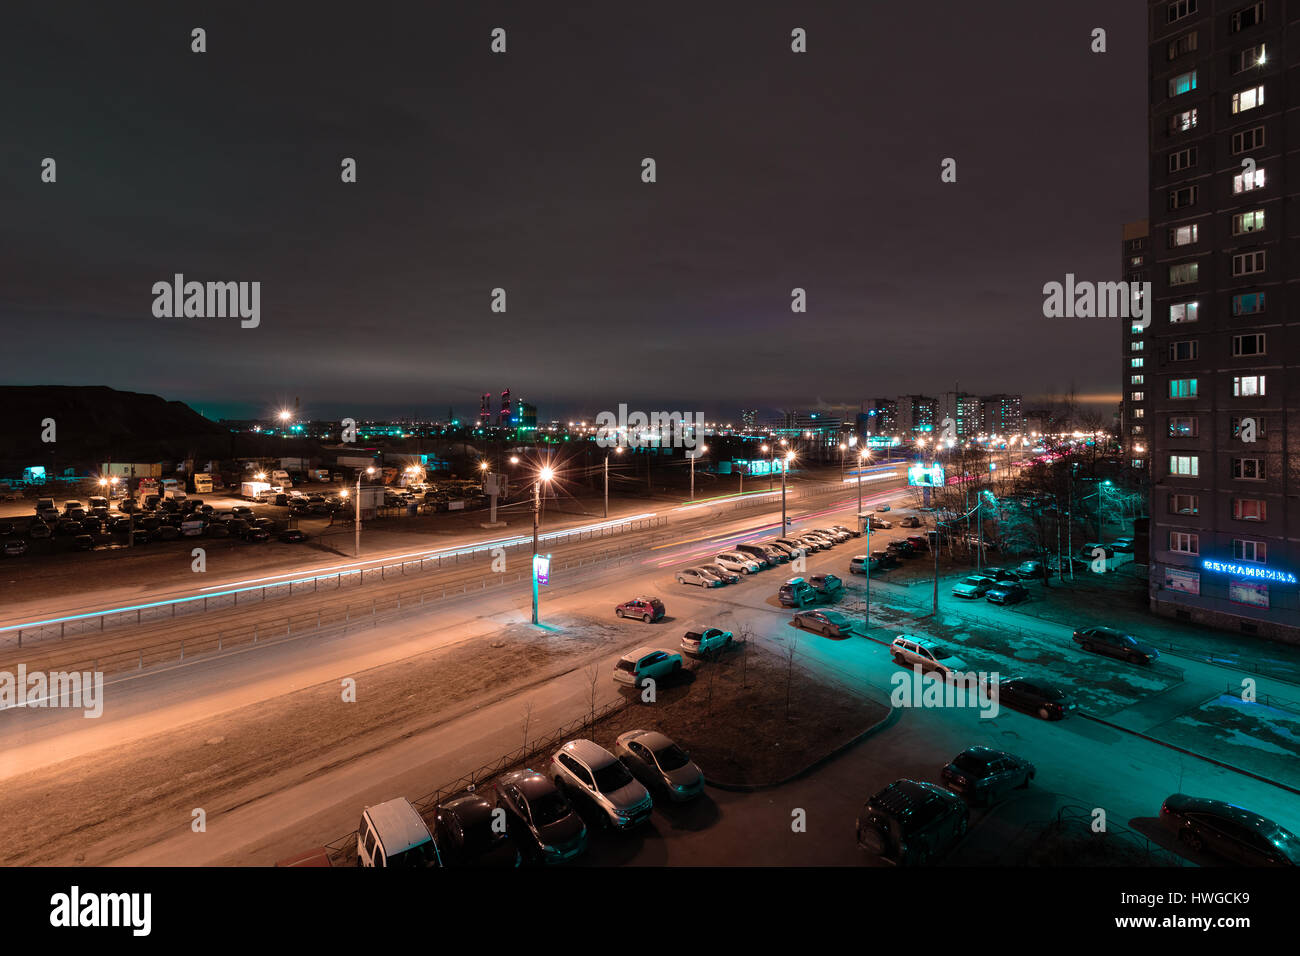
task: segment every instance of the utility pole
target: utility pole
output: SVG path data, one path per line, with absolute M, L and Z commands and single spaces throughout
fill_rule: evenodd
M 539 622 L 538 610 L 539 598 L 539 588 L 536 565 L 539 548 L 539 531 L 540 495 L 541 479 L 535 479 L 534 490 L 533 525 L 533 558 L 530 570 L 532 581 L 532 623 L 536 626 Z
M 608 519 L 609 485 L 609 454 L 607 450 L 604 461 L 604 518 Z

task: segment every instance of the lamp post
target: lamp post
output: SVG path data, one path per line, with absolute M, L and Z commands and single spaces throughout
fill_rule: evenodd
M 542 482 L 550 482 L 554 475 L 553 469 L 548 466 L 543 466 L 539 471 L 534 484 L 533 537 L 533 557 L 531 570 L 532 588 L 532 623 L 535 625 L 539 623 L 538 607 L 539 603 L 539 584 L 537 578 L 537 559 L 539 552 L 539 532 Z
M 604 462 L 604 516 L 607 520 L 609 514 L 608 506 L 609 502 L 609 458 L 610 452 L 607 451 Z M 614 453 L 621 455 L 624 447 L 620 444 L 615 446 Z
M 769 491 L 773 490 L 773 483 L 774 479 L 773 475 L 774 465 L 773 459 L 774 451 L 773 454 L 769 456 Z M 761 453 L 766 454 L 772 451 L 771 447 L 767 444 L 761 444 L 760 449 Z
M 859 458 L 857 482 L 858 500 L 859 530 L 861 531 L 861 516 L 863 503 L 862 478 L 863 469 L 866 461 L 870 456 L 869 450 L 864 448 L 859 453 Z
M 360 557 L 360 539 L 362 526 L 361 505 L 361 473 L 358 472 L 356 488 L 355 505 L 355 556 Z M 375 470 L 373 466 L 367 466 L 364 474 L 373 476 Z
M 844 442 L 839 442 L 839 449 L 841 452 L 841 479 L 843 482 L 845 471 L 845 453 L 847 449 L 847 444 Z
M 694 487 L 695 461 L 699 454 L 708 452 L 708 445 L 702 445 L 698 453 L 692 449 L 688 451 L 690 463 L 690 495 L 688 500 L 694 500 Z
M 795 459 L 795 452 L 792 450 L 787 452 L 783 459 L 782 478 L 782 487 L 781 491 L 782 499 L 782 523 L 781 536 L 784 537 L 788 526 L 786 494 L 787 484 L 786 478 L 789 462 Z

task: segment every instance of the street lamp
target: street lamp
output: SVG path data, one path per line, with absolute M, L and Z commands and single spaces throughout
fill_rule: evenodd
M 862 497 L 862 482 L 863 470 L 865 463 L 870 457 L 870 450 L 866 448 L 859 451 L 858 478 L 857 482 L 858 498 L 859 531 L 861 529 L 861 516 L 863 504 Z M 868 546 L 869 544 L 869 535 L 868 537 Z
M 688 451 L 690 463 L 690 491 L 689 500 L 694 500 L 694 487 L 695 461 L 699 454 L 708 452 L 708 445 L 702 445 L 698 453 L 693 450 Z
M 531 571 L 532 585 L 532 623 L 536 626 L 539 622 L 538 612 L 539 594 L 539 586 L 537 578 L 537 560 L 539 552 L 539 530 L 541 499 L 541 487 L 543 482 L 549 483 L 554 477 L 554 470 L 549 466 L 543 466 L 539 471 L 534 486 L 533 533 L 533 558 Z
M 358 472 L 356 489 L 355 504 L 355 556 L 359 558 L 360 554 L 360 538 L 362 525 L 361 508 L 361 473 Z M 374 466 L 367 466 L 365 474 L 372 477 L 375 471 Z
M 607 519 L 609 515 L 608 509 L 609 493 L 609 453 L 608 449 L 604 461 L 604 517 Z M 620 444 L 615 446 L 614 453 L 621 455 L 624 447 Z
M 845 467 L 845 453 L 848 447 L 845 442 L 839 442 L 839 449 L 841 452 L 841 481 L 844 477 Z
M 789 450 L 783 458 L 782 479 L 782 527 L 781 534 L 784 538 L 788 525 L 786 499 L 786 493 L 787 485 L 786 476 L 787 475 L 789 463 L 796 458 L 794 450 Z
M 774 453 L 768 444 L 761 444 L 760 449 L 761 453 L 766 454 L 772 451 L 772 455 L 769 458 L 769 491 L 773 489 Z

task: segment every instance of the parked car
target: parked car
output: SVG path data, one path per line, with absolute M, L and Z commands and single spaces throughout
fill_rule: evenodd
M 859 531 L 840 524 L 831 525 L 831 528 L 848 536 L 843 540 L 847 540 L 850 538 L 861 537 L 862 533 Z
M 984 596 L 995 583 L 994 579 L 981 575 L 970 575 L 952 587 L 952 594 L 957 597 L 972 599 Z
M 1240 807 L 1217 800 L 1193 797 L 1180 793 L 1169 796 L 1162 804 L 1160 816 L 1162 824 L 1177 834 L 1180 840 L 1195 852 L 1206 852 L 1231 863 L 1254 866 L 1300 866 L 1300 838 L 1266 817 Z
M 230 512 L 233 517 L 242 518 L 247 520 L 253 518 L 255 513 L 251 507 L 240 505 L 231 507 Z
M 842 530 L 835 527 L 825 528 L 814 529 L 814 533 L 820 534 L 829 538 L 836 543 L 842 543 L 849 540 L 852 536 L 850 532 L 846 529 Z
M 891 568 L 899 566 L 900 560 L 896 554 L 885 549 L 871 551 L 870 557 L 876 562 L 871 570 L 887 570 Z
M 9 538 L 4 541 L 0 548 L 0 552 L 6 557 L 19 557 L 25 555 L 29 548 L 29 546 L 27 542 L 19 538 Z
M 791 559 L 815 552 L 824 548 L 815 541 L 790 538 L 781 538 L 772 543 L 786 550 Z
M 1043 562 L 1036 559 L 1023 561 L 1016 569 L 1022 581 L 1033 580 L 1042 580 L 1043 576 Z
M 308 537 L 302 530 L 295 528 L 282 531 L 278 534 L 278 538 L 281 542 L 290 543 L 300 543 L 306 541 Z
M 256 526 L 249 528 L 243 535 L 244 540 L 254 542 L 264 542 L 270 539 L 272 533 L 264 527 Z
M 704 787 L 704 776 L 685 751 L 665 735 L 656 731 L 634 730 L 621 734 L 616 740 L 614 753 L 629 769 L 635 777 L 653 793 L 662 793 L 672 802 L 687 802 L 701 795 Z
M 683 661 L 681 655 L 666 649 L 649 647 L 640 647 L 626 654 L 616 663 L 613 673 L 614 680 L 640 688 L 647 678 L 659 681 L 677 674 L 682 669 Z
M 1134 637 L 1116 629 L 1107 627 L 1090 627 L 1074 631 L 1073 640 L 1085 650 L 1110 656 L 1137 664 L 1150 664 L 1160 657 L 1159 652 L 1154 646 L 1139 641 Z
M 965 670 L 967 666 L 963 660 L 945 647 L 921 641 L 906 635 L 898 635 L 891 644 L 891 654 L 896 664 L 905 665 L 920 666 L 923 671 L 934 670 L 948 677 Z
M 643 784 L 636 780 L 624 764 L 603 748 L 589 740 L 579 739 L 567 743 L 553 756 L 551 772 L 557 787 L 582 799 L 598 813 L 602 821 L 619 829 L 629 829 L 648 820 L 653 806 L 652 797 Z
M 769 546 L 779 551 L 784 555 L 784 560 L 789 561 L 799 556 L 807 553 L 808 549 L 804 546 L 792 541 L 786 543 L 785 539 L 777 539 L 769 543 Z
M 518 866 L 521 861 L 521 854 L 511 839 L 508 830 L 494 827 L 494 806 L 485 796 L 475 793 L 454 799 L 438 807 L 435 815 L 434 834 L 444 865 L 475 866 Z
M 834 547 L 837 543 L 835 539 L 819 531 L 810 531 L 799 534 L 798 539 L 802 541 L 809 541 L 817 545 L 820 550 L 827 550 Z
M 733 639 L 733 632 L 710 626 L 704 627 L 693 627 L 687 630 L 680 645 L 683 652 L 694 655 L 702 655 L 729 647 Z
M 969 807 L 960 797 L 950 791 L 931 783 L 900 779 L 887 786 L 864 804 L 857 821 L 857 837 L 859 846 L 891 862 L 902 865 L 924 865 L 946 853 L 966 834 L 969 818 Z
M 665 617 L 665 608 L 662 602 L 656 597 L 633 598 L 615 607 L 615 615 L 620 618 L 632 617 L 641 619 L 647 624 Z
M 722 586 L 724 582 L 722 578 L 700 568 L 686 568 L 675 573 L 675 580 L 680 584 L 687 584 L 709 588 Z
M 789 560 L 789 555 L 784 551 L 771 545 L 746 543 L 735 546 L 735 551 L 746 555 L 759 562 L 762 567 L 769 567 Z
M 852 574 L 867 574 L 869 570 L 876 570 L 876 562 L 867 555 L 856 555 L 850 559 L 849 566 L 849 572 Z
M 803 629 L 829 636 L 842 637 L 851 635 L 854 627 L 854 622 L 842 613 L 832 610 L 810 609 L 796 612 L 792 619 L 794 624 Z
M 927 537 L 919 535 L 911 535 L 903 539 L 911 545 L 915 553 L 920 554 L 929 550 L 929 541 Z
M 1042 680 L 1014 677 L 995 681 L 990 677 L 984 685 L 989 696 L 996 699 L 998 703 L 1026 713 L 1034 714 L 1045 720 L 1062 719 L 1076 709 L 1076 704 L 1058 687 Z
M 830 601 L 836 600 L 843 595 L 844 587 L 842 580 L 836 575 L 829 573 L 817 573 L 808 577 L 808 582 L 817 593 L 818 597 Z
M 984 576 L 991 578 L 996 582 L 1017 582 L 1020 580 L 1019 576 L 1016 572 L 1001 568 L 993 567 L 985 567 L 979 573 Z
M 868 518 L 869 527 L 873 530 L 888 530 L 892 528 L 892 523 L 885 519 L 873 515 Z
M 712 565 L 700 566 L 695 569 L 706 573 L 718 578 L 724 585 L 734 584 L 739 582 L 741 578 L 740 574 L 726 569 L 718 565 Z
M 796 577 L 788 581 L 779 588 L 778 595 L 778 600 L 783 607 L 801 607 L 815 600 L 816 592 L 806 580 L 801 577 Z
M 125 498 L 118 501 L 116 506 L 119 512 L 126 514 L 137 512 L 141 510 L 139 503 L 134 498 Z
M 40 520 L 31 522 L 28 527 L 27 532 L 28 537 L 34 540 L 39 539 L 46 539 L 52 537 L 52 532 L 49 526 Z
M 1004 605 L 1011 604 L 1017 604 L 1029 598 L 1029 592 L 1022 584 L 1010 582 L 1004 582 L 996 585 L 988 590 L 985 595 L 986 600 L 991 603 Z
M 758 571 L 767 564 L 765 560 L 761 565 L 755 557 L 739 552 L 733 551 L 720 553 L 715 556 L 715 564 L 728 571 L 747 575 Z
M 908 515 L 899 520 L 900 527 L 907 528 L 917 528 L 922 527 L 922 522 L 915 515 Z
M 180 532 L 186 536 L 197 536 L 203 534 L 207 523 L 203 518 L 195 515 L 190 515 L 180 524 Z
M 1011 790 L 1027 788 L 1037 772 L 1032 763 L 1015 755 L 983 746 L 974 746 L 962 752 L 942 769 L 941 776 L 944 784 L 953 791 L 962 795 L 973 805 L 990 805 L 1009 795 Z
M 523 852 L 531 859 L 550 864 L 565 862 L 581 854 L 586 849 L 588 838 L 587 829 L 580 816 L 554 782 L 542 774 L 531 770 L 520 770 L 509 773 L 496 782 L 497 806 L 505 811 L 508 830 L 523 848 Z
M 422 868 L 442 865 L 439 850 L 429 829 L 413 806 L 403 797 L 364 809 L 357 833 L 358 866 L 373 867 Z
M 907 539 L 900 539 L 891 542 L 886 546 L 886 550 L 893 553 L 901 558 L 910 558 L 916 556 L 916 549 Z

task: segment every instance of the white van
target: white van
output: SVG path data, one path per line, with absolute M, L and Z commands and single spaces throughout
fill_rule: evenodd
M 441 857 L 433 837 L 423 819 L 407 799 L 397 798 L 364 810 L 358 829 L 358 866 L 422 868 L 442 866 Z

